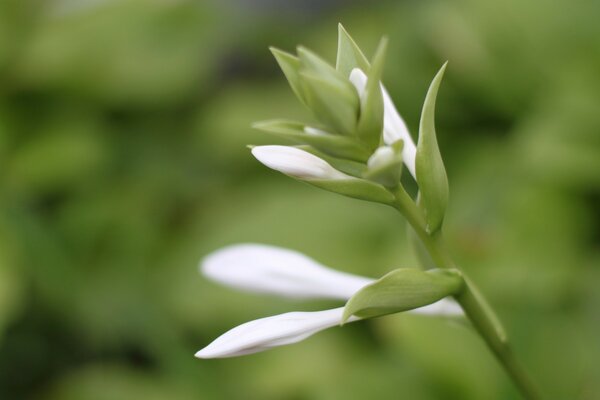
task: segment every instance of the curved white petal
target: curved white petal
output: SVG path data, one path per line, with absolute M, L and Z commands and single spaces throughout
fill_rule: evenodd
M 237 244 L 220 249 L 208 255 L 201 261 L 200 266 L 202 273 L 214 281 L 240 289 L 255 292 L 273 294 L 295 298 L 326 298 L 347 300 L 362 287 L 373 282 L 373 279 L 337 271 L 328 268 L 308 257 L 298 252 L 273 246 L 257 244 Z
M 250 321 L 232 329 L 220 336 L 207 346 L 194 354 L 198 358 L 227 358 L 261 352 L 279 346 L 295 343 L 305 339 L 318 332 L 340 324 L 343 313 L 344 307 L 314 312 L 291 312 Z M 449 315 L 453 315 L 461 309 L 453 301 L 444 299 L 436 303 L 413 311 L 423 314 L 437 314 L 441 311 Z M 353 316 L 347 322 L 359 321 L 359 318 Z
M 234 328 L 219 337 L 194 355 L 199 358 L 224 358 L 250 354 L 270 349 L 274 347 L 298 342 L 322 330 L 338 325 L 343 314 L 343 307 L 334 309 L 314 312 L 292 312 L 264 318 L 248 322 Z M 354 318 L 349 321 L 357 320 Z
M 416 150 L 416 146 L 408 130 L 404 121 L 401 117 L 393 103 L 389 94 L 382 83 L 381 85 L 384 107 L 384 129 L 383 136 L 385 144 L 391 144 L 400 139 L 404 140 L 403 155 L 403 160 L 412 176 L 416 178 L 415 168 Z M 366 74 L 358 68 L 354 68 L 351 72 L 349 79 L 356 88 L 360 96 L 363 96 L 367 80 Z
M 337 170 L 324 160 L 308 152 L 294 147 L 275 145 L 269 145 L 265 146 L 257 146 L 252 149 L 252 153 L 258 161 L 270 168 L 299 179 L 347 179 L 351 177 Z

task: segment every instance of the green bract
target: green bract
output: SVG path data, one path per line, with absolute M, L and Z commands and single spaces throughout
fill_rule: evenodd
M 355 134 L 359 109 L 359 99 L 355 89 L 349 82 L 343 83 L 340 80 L 328 78 L 310 71 L 306 72 L 302 71 L 300 75 L 307 104 L 318 120 L 325 125 L 332 128 L 337 133 L 344 135 L 352 136 Z
M 358 292 L 346 303 L 342 323 L 346 322 L 352 315 L 362 318 L 370 318 L 409 310 L 431 304 L 445 297 L 459 293 L 463 286 L 464 281 L 460 272 L 456 270 L 442 270 L 438 269 L 426 271 L 415 269 L 405 268 L 395 270 L 387 274 L 375 282 L 365 287 Z
M 306 102 L 299 76 L 300 68 L 300 60 L 296 56 L 281 50 L 271 47 L 270 49 L 287 79 L 293 91 L 302 103 L 306 105 Z
M 369 63 L 368 61 L 360 49 L 341 24 L 338 24 L 338 44 L 336 64 L 336 69 L 341 72 L 345 76 L 349 76 L 350 72 L 355 68 L 359 68 L 366 72 L 369 68 Z
M 427 232 L 431 234 L 439 230 L 442 224 L 448 200 L 448 183 L 446 173 L 437 142 L 435 128 L 435 105 L 437 94 L 447 63 L 442 67 L 433 80 L 426 96 L 422 111 L 420 123 L 416 157 L 416 176 L 420 194 L 420 205 L 425 215 Z
M 380 144 L 383 128 L 383 117 L 384 113 L 382 93 L 380 82 L 384 64 L 387 45 L 387 39 L 383 37 L 374 57 L 373 63 L 367 74 L 368 78 L 364 94 L 361 98 L 361 111 L 358 123 L 358 136 L 370 149 L 374 149 Z

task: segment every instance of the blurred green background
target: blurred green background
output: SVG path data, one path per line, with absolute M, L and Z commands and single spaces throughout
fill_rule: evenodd
M 384 81 L 414 134 L 428 83 L 445 59 L 450 61 L 437 106 L 438 133 L 451 184 L 451 201 L 446 228 L 453 255 L 485 292 L 505 322 L 519 356 L 551 399 L 600 399 L 600 1 L 419 1 L 379 2 L 232 0 L 223 1 L 147 0 L 1 0 L 0 5 L 0 399 L 398 399 L 518 399 L 517 393 L 478 337 L 465 326 L 400 314 L 323 332 L 302 343 L 251 356 L 222 360 L 196 360 L 192 354 L 225 330 L 248 320 L 292 310 L 317 310 L 334 305 L 327 302 L 299 302 L 241 293 L 208 282 L 196 272 L 199 258 L 220 246 L 241 241 L 268 243 L 297 249 L 332 267 L 376 277 L 394 268 L 415 263 L 402 220 L 391 209 L 323 192 L 266 169 L 251 157 L 245 144 L 276 143 L 274 139 L 249 128 L 251 121 L 279 117 L 311 119 L 294 97 L 267 48 L 272 45 L 291 51 L 301 43 L 334 60 L 338 22 L 342 22 L 370 57 L 383 33 L 391 38 Z

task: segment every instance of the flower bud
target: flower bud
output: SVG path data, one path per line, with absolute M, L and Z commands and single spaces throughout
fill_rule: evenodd
M 252 153 L 261 163 L 270 168 L 295 178 L 303 180 L 317 179 L 320 180 L 326 180 L 349 179 L 351 177 L 335 169 L 324 160 L 308 152 L 294 147 L 275 145 L 269 145 L 265 146 L 257 146 L 252 149 Z

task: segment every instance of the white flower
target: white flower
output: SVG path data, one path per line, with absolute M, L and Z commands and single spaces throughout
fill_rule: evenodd
M 271 246 L 255 244 L 240 244 L 227 247 L 210 254 L 202 261 L 200 267 L 203 274 L 217 282 L 247 291 L 280 295 L 295 298 L 328 298 L 346 301 L 360 289 L 374 280 L 333 270 L 322 265 L 302 254 L 291 250 Z M 294 343 L 306 338 L 317 332 L 340 324 L 344 307 L 314 312 L 292 312 L 251 321 L 232 329 L 195 354 L 200 358 L 221 358 L 249 354 L 282 345 Z M 416 313 L 432 315 L 461 315 L 462 311 L 458 305 L 448 298 L 438 302 L 412 311 Z M 348 321 L 354 321 L 358 319 L 354 317 Z
M 334 309 L 312 312 L 292 312 L 264 318 L 248 322 L 234 328 L 219 337 L 206 347 L 196 353 L 195 356 L 199 358 L 223 358 L 251 354 L 279 346 L 299 342 L 320 331 L 340 324 L 344 308 L 340 307 Z M 356 318 L 352 318 L 348 321 L 358 320 Z
M 256 244 L 237 244 L 220 249 L 205 257 L 200 266 L 203 274 L 213 280 L 232 287 L 253 292 L 272 294 L 294 298 L 325 298 L 337 299 L 346 301 L 356 292 L 374 280 L 371 279 L 333 270 L 323 266 L 305 255 L 295 251 L 272 246 Z
M 268 145 L 266 146 L 257 146 L 252 149 L 252 153 L 261 163 L 270 168 L 296 178 L 301 179 L 327 179 L 331 180 L 340 179 L 350 179 L 353 178 L 339 171 L 334 168 L 324 160 L 306 151 L 294 147 L 275 145 Z
M 404 140 L 404 145 L 402 153 L 403 157 L 403 161 L 411 174 L 416 180 L 416 169 L 415 165 L 416 155 L 416 146 L 408 130 L 404 121 L 401 117 L 393 103 L 389 94 L 382 83 L 381 86 L 384 105 L 384 133 L 383 131 L 384 142 L 389 145 L 400 139 Z M 363 97 L 367 81 L 367 75 L 361 70 L 355 67 L 350 74 L 349 79 L 356 88 L 360 96 Z

